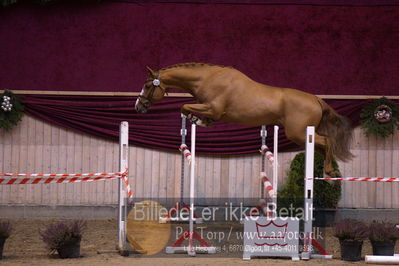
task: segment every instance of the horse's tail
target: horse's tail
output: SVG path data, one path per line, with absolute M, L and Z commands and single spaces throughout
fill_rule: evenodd
M 345 162 L 351 160 L 354 156 L 350 151 L 350 147 L 352 140 L 352 136 L 353 130 L 349 121 L 346 117 L 340 115 L 323 100 L 319 98 L 318 99 L 322 107 L 322 117 L 318 127 L 316 131 L 319 134 L 328 137 L 327 144 L 333 155 L 338 159 Z

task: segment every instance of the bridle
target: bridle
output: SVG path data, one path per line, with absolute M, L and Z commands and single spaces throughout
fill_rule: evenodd
M 147 108 L 152 105 L 153 105 L 152 99 L 156 89 L 159 88 L 165 93 L 165 89 L 161 86 L 161 83 L 159 77 L 159 71 L 157 71 L 155 77 L 156 78 L 149 79 L 145 82 L 151 81 L 152 86 L 151 86 L 148 96 L 143 95 L 139 95 L 138 98 L 142 98 L 146 100 L 146 102 L 144 103 L 140 101 L 141 104 L 146 108 Z

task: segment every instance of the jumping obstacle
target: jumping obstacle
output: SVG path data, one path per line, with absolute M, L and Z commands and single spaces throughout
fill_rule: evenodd
M 271 199 L 271 205 L 257 207 L 258 211 L 262 214 L 262 210 L 264 215 L 254 217 L 252 213 L 243 220 L 244 226 L 244 243 L 243 260 L 249 260 L 253 257 L 290 257 L 294 260 L 299 260 L 299 238 L 291 238 L 277 237 L 290 233 L 299 232 L 299 220 L 295 218 L 286 218 L 277 217 L 273 214 L 277 212 L 278 167 L 278 126 L 274 126 L 273 147 L 273 154 L 266 144 L 266 139 L 267 135 L 266 126 L 262 126 L 260 131 L 261 141 L 261 146 L 260 150 L 261 156 L 261 193 L 262 201 L 265 201 L 265 191 L 267 197 Z M 265 166 L 265 158 L 272 164 L 272 182 L 267 178 Z
M 398 182 L 399 178 L 381 177 L 352 177 L 332 178 L 324 177 L 326 178 L 314 177 L 314 134 L 315 130 L 314 127 L 307 127 L 306 144 L 306 153 L 305 183 L 305 210 L 309 210 L 309 212 L 305 212 L 305 220 L 304 231 L 305 235 L 304 250 L 302 254 L 302 259 L 308 259 L 314 257 L 319 257 L 321 255 L 311 254 L 311 250 L 313 250 L 312 245 L 315 245 L 315 241 L 312 237 L 313 204 L 313 190 L 314 180 L 322 180 L 345 181 L 354 181 L 377 182 Z M 399 264 L 399 254 L 395 254 L 394 256 L 378 256 L 366 255 L 365 259 L 366 263 L 385 264 Z M 331 256 L 324 256 L 325 258 L 329 258 Z
M 123 184 L 124 181 L 127 182 L 127 177 L 126 180 L 119 179 L 118 184 L 118 250 L 122 256 L 128 256 L 129 254 L 127 242 L 126 225 L 127 227 L 127 216 L 128 196 L 126 188 Z M 129 127 L 128 122 L 123 121 L 120 125 L 119 148 L 119 168 L 128 170 L 128 156 L 129 152 L 128 135 Z M 143 250 L 139 244 L 133 240 L 129 242 L 138 252 Z
M 299 253 L 299 237 L 290 238 L 289 235 L 300 235 L 299 226 L 299 219 L 290 217 L 283 218 L 279 217 L 255 217 L 256 219 L 247 216 L 244 223 L 244 247 L 243 260 L 249 260 L 252 256 L 263 257 L 290 257 L 294 260 L 316 258 L 331 259 L 332 255 L 328 254 L 312 235 L 313 203 L 314 157 L 314 145 L 315 131 L 314 127 L 307 127 L 306 134 L 305 178 L 304 195 L 304 213 L 303 250 Z M 316 254 L 312 253 L 313 247 L 318 248 L 321 254 Z M 251 235 L 250 232 L 256 232 L 256 234 Z M 276 153 L 273 155 L 276 157 Z
M 332 255 L 328 254 L 317 240 L 313 236 L 313 214 L 314 178 L 314 163 L 315 141 L 315 127 L 309 125 L 306 130 L 306 139 L 305 162 L 305 171 L 304 194 L 304 211 L 305 209 L 304 218 L 304 245 L 303 250 L 301 254 L 301 259 L 306 260 L 313 258 L 332 259 Z M 316 254 L 311 252 L 316 248 L 319 250 L 320 254 Z
M 260 130 L 261 142 L 261 146 L 259 150 L 261 157 L 261 167 L 260 172 L 261 186 L 261 198 L 256 209 L 252 209 L 251 215 L 257 214 L 269 216 L 273 214 L 273 208 L 276 209 L 277 207 L 277 200 L 278 174 L 278 153 L 277 149 L 278 143 L 278 133 L 279 127 L 274 125 L 274 149 L 273 154 L 266 144 L 267 131 L 265 125 L 263 125 Z M 266 158 L 272 166 L 272 183 L 266 173 L 265 160 Z M 272 204 L 267 204 L 266 197 L 271 200 Z M 243 220 L 240 221 L 243 223 Z
M 181 219 L 181 217 L 177 215 L 174 217 L 172 216 L 182 210 L 189 211 L 190 207 L 184 201 L 184 189 L 185 167 L 185 163 L 187 159 L 188 164 L 191 165 L 192 155 L 186 143 L 187 130 L 186 127 L 186 117 L 182 113 L 181 118 L 181 128 L 180 132 L 181 136 L 181 144 L 179 150 L 181 153 L 181 159 L 180 194 L 180 201 L 175 203 L 175 205 L 166 217 L 160 217 L 159 220 L 160 223 L 165 223 L 170 221 L 175 222 L 186 222 L 186 219 Z M 201 218 L 195 216 L 195 223 L 199 224 L 203 222 Z
M 182 253 L 186 253 L 190 256 L 196 256 L 196 253 L 207 253 L 212 254 L 216 253 L 216 248 L 209 246 L 205 240 L 195 231 L 194 226 L 194 222 L 196 219 L 194 213 L 195 189 L 195 174 L 196 158 L 195 154 L 196 142 L 196 124 L 192 122 L 191 129 L 191 151 L 190 174 L 190 183 L 189 192 L 190 196 L 189 211 L 189 227 L 188 231 L 184 232 L 178 240 L 171 246 L 166 247 L 166 254 L 172 254 L 178 252 Z M 185 240 L 188 240 L 188 246 L 181 246 Z M 197 240 L 200 244 L 200 246 L 194 246 L 194 240 Z
M 0 185 L 31 184 L 51 184 L 89 182 L 107 180 L 118 179 L 118 243 L 117 247 L 120 254 L 125 256 L 128 255 L 128 249 L 126 235 L 126 224 L 127 206 L 128 200 L 132 200 L 133 196 L 128 180 L 128 131 L 129 127 L 128 122 L 121 122 L 120 126 L 119 147 L 119 172 L 109 173 L 102 172 L 98 173 L 84 173 L 62 174 L 47 174 L 25 173 L 0 173 Z M 129 242 L 137 251 L 142 251 L 141 247 L 134 239 Z
M 278 135 L 279 127 L 274 125 L 273 146 L 273 154 L 270 150 L 266 144 L 267 131 L 265 125 L 263 125 L 260 132 L 261 140 L 261 146 L 260 150 L 261 156 L 261 174 L 260 172 L 261 180 L 261 198 L 264 200 L 266 191 L 268 197 L 272 200 L 272 204 L 275 209 L 277 209 L 277 200 L 278 178 Z M 265 158 L 272 164 L 272 183 L 267 176 L 265 166 Z M 270 213 L 272 210 L 272 206 L 268 206 L 271 207 L 266 211 Z
M 399 182 L 399 177 L 346 177 L 334 178 L 324 177 L 322 178 L 318 177 L 313 178 L 316 180 L 323 180 L 342 181 L 346 181 L 373 182 Z M 392 256 L 366 255 L 365 258 L 365 263 L 380 264 L 387 264 L 391 265 L 395 264 L 399 264 L 399 254 L 395 254 Z M 304 183 L 308 182 L 308 178 L 310 178 L 311 177 L 307 177 Z M 399 225 L 395 226 L 399 229 Z

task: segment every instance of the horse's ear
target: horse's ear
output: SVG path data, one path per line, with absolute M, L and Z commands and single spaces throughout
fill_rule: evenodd
M 147 65 L 146 69 L 147 68 L 149 75 L 150 78 L 155 78 L 156 74 L 154 70 L 153 70 L 149 67 Z

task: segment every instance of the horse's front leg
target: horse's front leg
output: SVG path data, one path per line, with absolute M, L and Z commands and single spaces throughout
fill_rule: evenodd
M 208 127 L 212 125 L 215 120 L 219 120 L 218 117 L 219 117 L 216 112 L 212 109 L 211 105 L 207 104 L 184 104 L 181 108 L 181 113 L 185 115 L 189 120 L 199 126 L 201 126 Z M 202 119 L 192 114 L 195 113 L 201 115 L 205 117 L 206 118 Z

